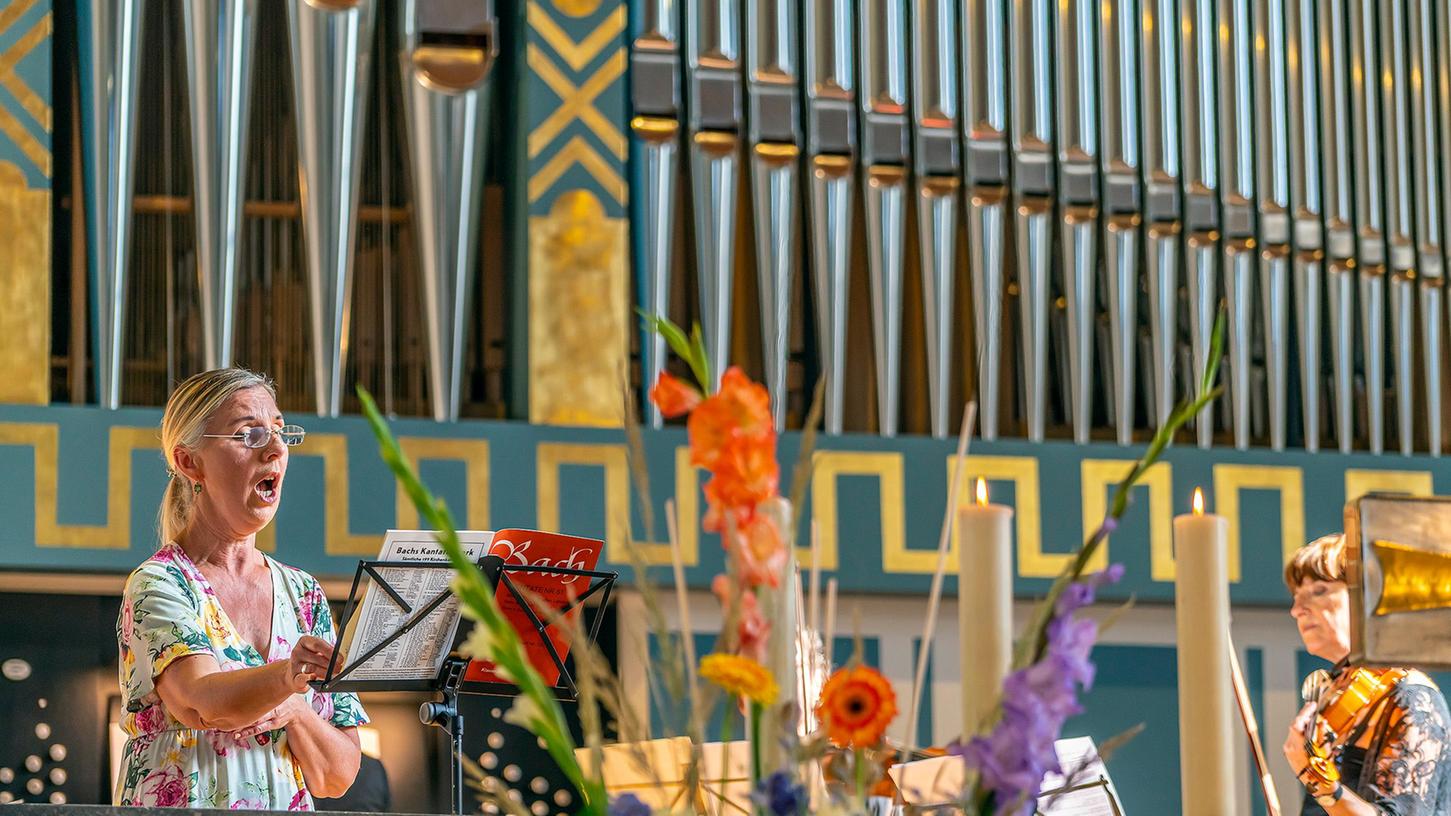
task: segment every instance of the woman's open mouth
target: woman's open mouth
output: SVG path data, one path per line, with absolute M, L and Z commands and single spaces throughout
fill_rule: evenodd
M 280 485 L 280 474 L 272 474 L 258 481 L 254 487 L 254 490 L 262 501 L 267 504 L 272 504 L 276 502 L 278 497 L 278 489 Z

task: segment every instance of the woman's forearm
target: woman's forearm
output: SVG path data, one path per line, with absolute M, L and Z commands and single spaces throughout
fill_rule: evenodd
M 1347 787 L 1338 802 L 1325 809 L 1330 816 L 1381 816 L 1381 811 L 1375 806 L 1367 802 Z
M 294 693 L 289 684 L 289 666 L 285 660 L 253 668 L 228 671 L 206 670 L 196 658 L 176 662 L 158 678 L 157 690 L 170 711 L 182 723 L 193 728 L 228 731 L 240 729 L 258 721 Z
M 354 781 L 360 765 L 360 746 L 355 728 L 338 728 L 309 709 L 286 726 L 287 746 L 300 765 L 308 788 L 314 796 L 333 798 L 344 794 Z

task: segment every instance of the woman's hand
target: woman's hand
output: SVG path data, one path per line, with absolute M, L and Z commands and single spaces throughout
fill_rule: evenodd
M 314 713 L 306 694 L 294 694 L 257 722 L 246 728 L 233 732 L 233 736 L 239 740 L 253 737 L 259 734 L 285 728 L 301 717 L 309 716 Z
M 295 694 L 307 692 L 310 682 L 324 677 L 334 650 L 332 645 L 321 639 L 313 636 L 302 636 L 294 646 L 288 660 L 287 673 L 288 686 Z
M 1315 702 L 1308 702 L 1300 711 L 1289 727 L 1287 737 L 1282 749 L 1285 757 L 1297 776 L 1309 765 L 1309 758 L 1306 749 L 1306 734 L 1309 729 L 1315 714 Z

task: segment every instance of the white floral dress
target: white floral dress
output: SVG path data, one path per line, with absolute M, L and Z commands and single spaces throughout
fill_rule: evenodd
M 240 739 L 227 732 L 189 729 L 166 710 L 154 691 L 153 680 L 177 658 L 194 654 L 212 654 L 224 672 L 287 659 L 298 639 L 307 633 L 333 643 L 335 634 L 328 606 L 319 583 L 307 573 L 281 564 L 264 555 L 271 574 L 273 602 L 272 641 L 265 656 L 236 632 L 206 578 L 180 547 L 169 543 L 136 569 L 127 581 L 117 627 L 120 656 L 120 682 L 127 710 L 121 725 L 128 737 L 113 798 L 116 805 L 245 809 L 310 810 L 314 807 L 300 767 L 288 747 L 285 728 Z M 354 694 L 320 694 L 308 691 L 311 707 L 337 727 L 357 726 L 369 720 Z

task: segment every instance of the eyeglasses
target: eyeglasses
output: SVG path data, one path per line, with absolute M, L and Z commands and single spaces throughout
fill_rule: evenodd
M 303 442 L 305 435 L 305 430 L 301 426 L 292 424 L 279 427 L 258 426 L 245 428 L 241 431 L 234 434 L 202 434 L 206 438 L 232 439 L 242 441 L 247 448 L 261 448 L 267 445 L 274 433 L 280 438 L 284 445 L 291 447 Z

